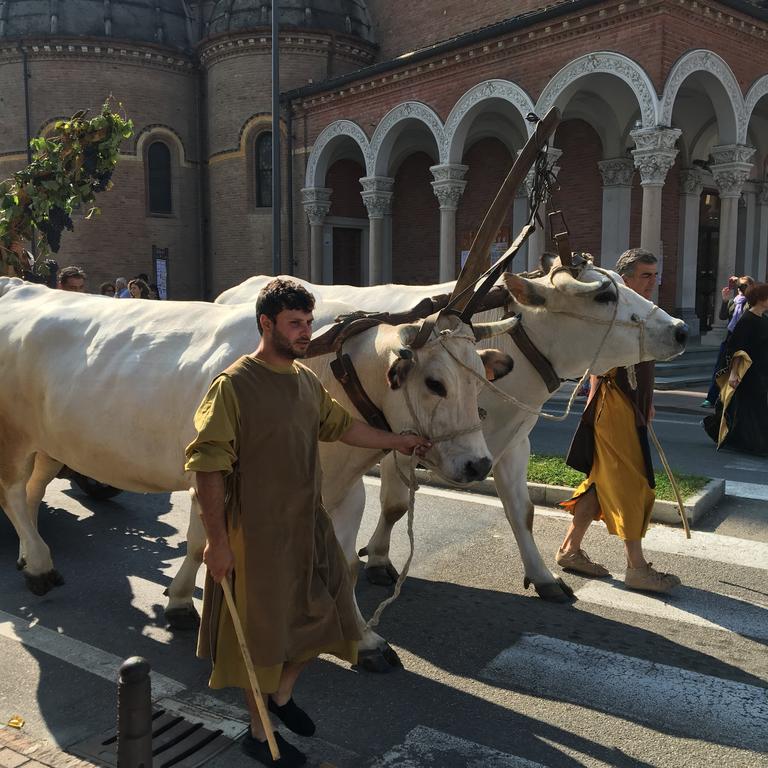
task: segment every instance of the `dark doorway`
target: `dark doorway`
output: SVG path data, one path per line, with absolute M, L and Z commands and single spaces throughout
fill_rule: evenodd
M 701 333 L 710 331 L 714 323 L 720 305 L 719 290 L 722 286 L 716 286 L 718 263 L 720 217 L 720 198 L 715 190 L 705 190 L 701 196 L 700 211 L 697 268 L 696 301 L 696 312 L 700 320 Z
M 354 228 L 333 227 L 333 284 L 362 285 L 361 261 L 362 251 L 362 230 Z

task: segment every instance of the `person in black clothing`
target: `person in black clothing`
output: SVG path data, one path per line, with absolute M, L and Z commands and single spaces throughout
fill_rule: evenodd
M 768 315 L 768 283 L 758 283 L 746 290 L 746 297 L 749 307 L 735 326 L 728 340 L 726 350 L 726 363 L 718 377 L 722 385 L 721 391 L 722 397 L 714 413 L 704 419 L 704 427 L 708 435 L 718 444 L 718 448 L 725 448 L 768 456 Z

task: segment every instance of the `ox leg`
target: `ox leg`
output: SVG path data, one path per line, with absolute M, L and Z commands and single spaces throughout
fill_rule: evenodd
M 358 650 L 358 663 L 361 669 L 372 672 L 384 673 L 402 666 L 398 656 L 385 639 L 372 630 L 366 628 L 366 622 L 359 608 L 354 590 L 356 585 L 359 571 L 359 561 L 355 550 L 356 540 L 365 506 L 365 489 L 362 479 L 354 484 L 343 500 L 329 512 L 333 522 L 335 532 L 349 564 L 352 578 L 354 605 L 361 639 Z
M 530 443 L 526 437 L 524 445 L 516 444 L 513 449 L 508 449 L 497 461 L 493 469 L 495 485 L 514 535 L 523 561 L 525 572 L 525 588 L 532 582 L 538 595 L 546 600 L 554 602 L 568 602 L 573 596 L 573 590 L 560 578 L 555 576 L 545 564 L 536 544 L 532 534 L 534 508 L 528 493 L 526 479 L 528 461 L 530 456 Z
M 1 469 L 5 470 L 0 478 L 0 504 L 6 512 L 18 535 L 23 559 L 19 561 L 19 567 L 23 572 L 29 589 L 36 595 L 42 595 L 48 592 L 52 587 L 62 583 L 61 576 L 54 570 L 49 548 L 40 535 L 29 511 L 27 500 L 27 485 L 33 473 L 35 458 L 35 454 L 30 454 L 13 468 L 13 474 L 7 464 Z
M 393 455 L 389 453 L 381 463 L 381 479 L 380 502 L 381 510 L 376 528 L 368 543 L 360 552 L 360 556 L 367 556 L 365 571 L 366 577 L 370 583 L 382 586 L 391 586 L 396 582 L 399 575 L 389 557 L 391 535 L 394 525 L 406 514 L 408 507 L 409 491 L 397 472 Z
M 187 552 L 179 571 L 165 591 L 168 600 L 165 610 L 165 616 L 170 627 L 175 630 L 185 630 L 194 629 L 199 625 L 200 617 L 194 606 L 193 599 L 197 574 L 202 563 L 206 536 L 196 492 L 191 489 L 190 517 L 187 532 Z

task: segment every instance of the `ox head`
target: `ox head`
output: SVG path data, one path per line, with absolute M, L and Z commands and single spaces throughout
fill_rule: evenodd
M 381 396 L 382 410 L 394 432 L 412 431 L 427 435 L 434 444 L 421 461 L 447 482 L 462 485 L 483 479 L 491 469 L 491 456 L 482 433 L 477 400 L 483 378 L 498 379 L 512 371 L 512 359 L 497 350 L 476 350 L 475 343 L 477 339 L 505 333 L 514 321 L 510 319 L 493 323 L 478 324 L 474 329 L 453 315 L 441 316 L 435 322 L 434 330 L 423 345 L 414 345 L 419 336 L 420 324 L 379 328 L 378 347 L 383 342 L 387 347 L 386 389 Z
M 548 358 L 561 377 L 580 376 L 589 365 L 593 374 L 601 374 L 614 367 L 630 365 L 649 360 L 665 360 L 683 353 L 688 335 L 688 329 L 684 322 L 673 317 L 626 286 L 618 273 L 595 268 L 589 260 L 580 261 L 566 268 L 557 259 L 549 272 L 541 277 L 529 279 L 508 273 L 504 276 L 506 286 L 522 310 L 524 325 L 538 347 Z

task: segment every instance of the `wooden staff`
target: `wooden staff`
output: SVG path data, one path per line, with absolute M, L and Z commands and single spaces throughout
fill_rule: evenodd
M 675 495 L 679 512 L 687 539 L 691 539 L 691 534 L 685 511 L 684 504 L 675 478 L 659 441 L 651 424 L 648 422 L 648 431 L 656 448 L 666 473 L 669 479 Z
M 280 759 L 280 753 L 274 735 L 270 718 L 265 705 L 246 640 L 242 625 L 237 612 L 228 578 L 224 578 L 221 584 L 247 671 L 253 695 L 255 699 L 259 716 L 266 735 L 272 758 L 275 762 Z

